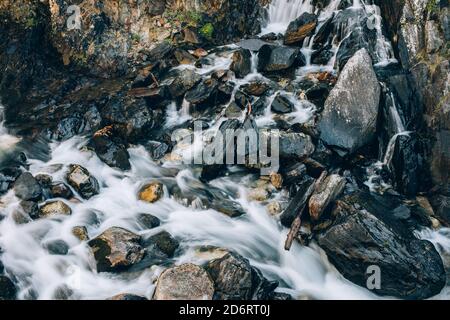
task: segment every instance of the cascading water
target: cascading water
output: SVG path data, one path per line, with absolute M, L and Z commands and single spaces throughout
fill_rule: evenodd
M 288 27 L 289 23 L 298 17 L 305 12 L 312 12 L 313 8 L 310 0 L 275 0 L 269 5 L 268 12 L 268 17 L 267 26 L 263 29 L 263 34 L 274 32 L 275 33 L 284 33 Z
M 72 163 L 79 164 L 88 169 L 99 180 L 101 187 L 100 194 L 88 200 L 65 201 L 73 211 L 71 216 L 36 220 L 25 224 L 17 224 L 13 216 L 20 203 L 12 191 L 3 196 L 0 205 L 1 214 L 4 218 L 0 223 L 0 246 L 3 251 L 1 258 L 7 272 L 17 279 L 20 299 L 49 299 L 58 298 L 89 299 L 105 299 L 117 294 L 128 293 L 151 297 L 154 289 L 154 281 L 162 271 L 163 267 L 153 267 L 140 272 L 122 274 L 97 273 L 88 246 L 78 241 L 71 233 L 73 227 L 82 225 L 87 227 L 91 239 L 111 227 L 123 227 L 144 237 L 166 230 L 181 242 L 180 254 L 171 262 L 178 264 L 187 262 L 202 263 L 207 259 L 197 250 L 201 246 L 216 246 L 235 251 L 250 260 L 251 264 L 260 269 L 268 279 L 280 281 L 279 291 L 291 294 L 296 298 L 306 297 L 317 299 L 377 299 L 374 294 L 345 280 L 328 261 L 325 255 L 314 242 L 308 248 L 295 242 L 290 252 L 283 249 L 288 231 L 280 226 L 279 222 L 268 214 L 265 206 L 257 202 L 247 200 L 251 185 L 255 183 L 255 176 L 233 167 L 229 176 L 212 181 L 209 187 L 201 184 L 195 167 L 175 164 L 170 159 L 161 164 L 152 160 L 145 148 L 136 146 L 130 149 L 131 170 L 125 173 L 111 168 L 102 162 L 96 155 L 85 148 L 86 138 L 76 137 L 61 143 L 51 143 L 50 161 L 34 160 L 31 154 L 29 171 L 34 175 L 45 173 L 52 176 L 53 181 L 64 181 L 67 168 Z M 136 194 L 143 184 L 154 179 L 160 179 L 199 194 L 212 187 L 224 190 L 233 190 L 238 202 L 248 214 L 232 219 L 212 209 L 204 210 L 195 206 L 185 207 L 166 192 L 166 197 L 154 204 L 148 204 L 138 201 Z M 314 11 L 311 0 L 274 0 L 269 7 L 269 20 L 264 32 L 284 32 L 290 22 L 305 12 Z M 294 111 L 285 117 L 294 123 L 305 123 L 312 117 L 315 111 L 314 104 L 299 99 L 291 93 L 280 90 L 269 98 L 270 103 L 278 92 L 285 94 L 295 107 Z M 202 76 L 223 69 L 229 69 L 231 62 L 230 56 L 235 47 L 231 47 L 228 54 L 211 54 L 209 58 L 212 63 L 201 68 L 185 65 L 178 68 L 191 68 Z M 184 101 L 180 111 L 174 103 L 169 106 L 165 126 L 171 128 L 190 118 L 188 101 Z M 43 245 L 50 240 L 64 240 L 69 246 L 68 255 L 50 255 Z M 150 213 L 161 220 L 161 227 L 148 231 L 137 223 L 137 216 L 142 213 Z M 253 53 L 251 73 L 243 79 L 233 79 L 238 87 L 256 79 L 271 81 L 257 72 L 257 55 Z M 319 25 L 337 10 L 341 0 L 332 0 L 319 16 Z M 260 125 L 273 123 L 273 115 L 268 107 L 264 114 L 255 120 Z M 10 149 L 10 144 L 3 144 L 9 136 L 0 124 L 0 151 Z M 306 66 L 320 70 L 333 71 L 331 65 L 325 66 Z M 221 121 L 212 121 L 210 130 L 217 130 Z M 355 0 L 353 8 L 363 8 L 363 3 Z M 274 197 L 282 199 L 286 195 L 276 190 Z M 398 134 L 402 134 L 401 120 L 399 116 Z M 311 48 L 314 36 L 309 41 L 305 48 Z M 445 250 L 450 253 L 450 244 Z

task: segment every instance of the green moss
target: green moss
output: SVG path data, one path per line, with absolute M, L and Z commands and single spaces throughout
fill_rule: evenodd
M 426 6 L 426 11 L 427 11 L 429 15 L 435 14 L 439 12 L 439 4 L 440 0 L 429 0 Z
M 200 34 L 207 39 L 211 39 L 213 37 L 214 31 L 214 27 L 212 23 L 208 23 L 204 25 L 199 31 Z
M 187 24 L 188 26 L 197 27 L 201 24 L 202 17 L 201 13 L 194 11 L 186 11 L 188 12 L 180 11 L 173 11 L 167 10 L 164 14 L 165 18 L 171 21 L 177 21 L 181 23 Z
M 141 40 L 141 36 L 139 34 L 133 33 L 131 36 L 132 41 L 135 42 L 140 42 Z

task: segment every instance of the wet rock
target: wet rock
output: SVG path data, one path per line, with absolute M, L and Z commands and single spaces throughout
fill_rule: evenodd
M 307 168 L 306 167 L 303 163 L 299 162 L 293 162 L 295 163 L 290 163 L 286 165 L 281 168 L 281 172 L 283 177 L 283 179 L 286 185 L 292 185 L 297 183 L 301 181 L 305 176 L 307 172 Z
M 161 222 L 160 221 L 158 218 L 150 214 L 143 213 L 138 215 L 137 220 L 140 225 L 147 229 L 152 229 L 160 226 Z
M 435 194 L 437 195 L 432 196 L 430 200 L 432 206 L 434 210 L 434 212 L 436 216 L 445 226 L 450 227 L 450 195 L 439 194 Z
M 94 133 L 91 142 L 98 157 L 105 163 L 111 167 L 116 168 L 123 170 L 131 170 L 131 165 L 129 161 L 130 156 L 127 150 L 126 144 L 123 139 L 119 137 L 116 131 L 113 126 L 108 126 Z
M 323 213 L 330 203 L 336 199 L 343 191 L 345 186 L 345 179 L 339 175 L 334 174 L 327 177 L 320 183 L 316 187 L 316 189 L 311 197 L 309 201 L 309 210 L 310 216 L 313 221 L 318 221 L 321 217 Z
M 403 194 L 409 196 L 414 196 L 421 188 L 421 181 L 419 172 L 423 172 L 427 170 L 423 167 L 424 160 L 422 156 L 424 154 L 423 149 L 416 134 L 412 133 L 408 136 L 399 136 L 397 139 L 392 160 L 392 165 L 394 169 L 394 176 L 396 189 Z
M 243 78 L 249 74 L 251 73 L 251 58 L 252 58 L 250 50 L 246 49 L 241 49 L 233 53 L 232 59 L 233 61 L 230 68 L 235 74 L 237 78 Z
M 196 108 L 201 108 L 206 105 L 210 102 L 214 102 L 217 97 L 218 93 L 218 83 L 216 79 L 209 78 L 197 84 L 197 86 L 186 93 L 185 98 L 190 104 Z
M 13 282 L 8 277 L 0 275 L 0 300 L 14 300 L 16 297 L 17 293 L 17 289 Z
M 283 210 L 283 207 L 281 203 L 276 201 L 269 203 L 266 207 L 267 210 L 270 215 L 275 216 L 279 215 Z
M 326 47 L 332 40 L 333 34 L 333 21 L 334 13 L 326 22 L 322 24 L 322 25 L 317 31 L 314 37 L 313 44 L 313 49 L 316 50 Z
M 174 255 L 179 246 L 179 242 L 171 236 L 168 232 L 164 231 L 150 237 L 143 242 L 144 244 L 147 248 L 151 247 L 155 247 L 162 252 L 168 256 L 166 257 L 172 258 Z M 146 250 L 150 251 L 150 249 Z
M 57 216 L 68 216 L 72 214 L 72 210 L 71 209 L 68 205 L 61 201 L 53 201 L 47 203 L 40 207 L 39 211 L 39 215 L 41 218 L 45 218 Z
M 280 221 L 285 227 L 290 228 L 294 220 L 305 208 L 307 206 L 309 197 L 311 196 L 314 190 L 315 184 L 315 180 L 307 176 L 298 184 L 298 189 L 295 195 L 292 199 L 287 207 L 283 212 L 280 217 Z
M 331 227 L 318 236 L 318 243 L 326 252 L 331 262 L 346 278 L 363 287 L 367 285 L 367 271 L 369 266 L 378 266 L 381 271 L 381 289 L 374 289 L 377 294 L 412 299 L 424 299 L 438 294 L 445 285 L 445 273 L 442 261 L 437 251 L 430 242 L 415 239 L 411 233 L 404 232 L 404 236 L 397 232 L 398 226 L 394 229 L 391 222 L 380 218 L 374 215 L 372 210 L 364 209 L 350 201 L 343 200 L 337 204 L 333 214 L 338 217 Z
M 81 241 L 88 241 L 89 239 L 88 231 L 86 227 L 84 226 L 74 226 L 71 231 L 74 236 Z
M 226 199 L 215 199 L 210 203 L 210 207 L 215 210 L 228 216 L 232 218 L 236 218 L 247 213 L 245 211 L 240 204 L 234 201 Z
M 334 54 L 331 50 L 327 49 L 322 49 L 324 50 L 319 50 L 314 52 L 311 57 L 311 63 L 314 64 L 323 65 L 327 65 L 334 56 Z
M 240 118 L 243 112 L 242 108 L 237 105 L 237 104 L 233 102 L 226 108 L 225 112 L 225 116 L 230 119 L 236 118 Z
M 276 113 L 281 114 L 285 114 L 290 113 L 294 111 L 294 105 L 290 99 L 286 96 L 279 93 L 278 93 L 274 99 L 271 105 L 271 110 Z
M 154 203 L 160 200 L 164 195 L 163 185 L 159 182 L 153 182 L 151 183 L 146 185 L 142 187 L 140 191 L 138 196 L 140 201 L 144 201 L 150 203 Z
M 262 188 L 258 188 L 250 191 L 247 198 L 248 198 L 249 201 L 256 201 L 260 202 L 265 201 L 270 197 L 270 194 L 266 189 Z
M 282 189 L 283 183 L 283 177 L 281 174 L 273 172 L 273 173 L 270 174 L 270 179 L 272 186 L 273 186 L 277 189 Z
M 14 191 L 17 197 L 21 199 L 26 201 L 33 200 L 39 200 L 42 196 L 42 188 L 38 181 L 33 177 L 31 173 L 25 172 L 20 175 L 17 179 L 14 184 Z
M 311 35 L 315 29 L 317 24 L 317 17 L 316 15 L 305 12 L 298 18 L 290 23 L 284 37 L 284 44 L 290 45 L 300 43 L 307 37 Z
M 368 49 L 369 45 L 368 44 L 368 40 L 364 31 L 359 28 L 355 28 L 348 37 L 343 40 L 336 55 L 336 61 L 335 63 L 339 70 L 343 70 L 343 69 L 346 64 L 355 54 L 359 50 L 364 48 Z
M 291 68 L 295 63 L 297 58 L 300 53 L 298 48 L 293 48 L 282 46 L 269 45 L 265 45 L 259 50 L 258 57 L 258 72 L 272 72 L 285 70 Z
M 170 147 L 166 143 L 155 141 L 148 141 L 144 145 L 146 149 L 150 154 L 153 160 L 159 160 L 163 158 L 168 152 Z
M 168 269 L 161 274 L 158 280 L 154 296 L 154 300 L 212 300 L 214 292 L 214 284 L 206 271 L 202 268 L 193 264 L 183 264 L 183 265 Z
M 187 91 L 188 91 L 198 84 L 202 80 L 201 76 L 194 71 L 189 69 L 184 70 L 174 70 L 170 71 L 165 79 L 162 84 L 167 87 L 172 98 L 176 99 L 184 96 Z
M 5 168 L 0 170 L 0 195 L 4 194 L 5 193 L 12 187 L 15 181 L 21 174 L 20 170 L 17 168 Z
M 53 177 L 47 174 L 37 174 L 35 177 L 35 178 L 42 187 L 43 188 L 48 188 L 51 184 L 53 181 Z
M 141 261 L 144 255 L 145 251 L 141 245 L 141 237 L 127 230 L 117 227 L 112 227 L 97 237 L 89 241 L 88 244 L 90 246 L 95 258 L 98 272 L 118 272 L 128 268 Z
M 243 49 L 249 50 L 253 52 L 256 52 L 260 50 L 262 46 L 269 44 L 271 44 L 267 42 L 259 39 L 244 39 L 237 43 L 237 45 Z
M 250 300 L 259 298 L 265 300 L 269 297 L 278 284 L 270 283 L 263 277 L 259 271 L 255 269 L 250 265 L 249 261 L 238 254 L 234 253 L 229 253 L 221 258 L 209 262 L 206 268 L 214 282 L 216 290 L 214 296 L 214 300 Z
M 285 159 L 300 159 L 308 156 L 313 153 L 315 148 L 313 143 L 311 137 L 302 133 L 288 132 L 283 131 L 279 132 L 262 132 L 263 135 L 269 135 L 270 139 L 279 139 L 279 154 L 280 158 Z
M 18 208 L 14 213 L 14 220 L 15 222 L 20 224 L 30 222 L 30 218 L 35 219 L 39 218 L 39 207 L 37 203 L 38 202 L 30 201 L 21 201 Z M 21 223 L 18 222 L 20 221 Z
M 143 301 L 148 300 L 147 298 L 140 296 L 137 295 L 124 293 L 125 294 L 119 294 L 108 299 L 108 300 L 119 301 Z
M 47 242 L 43 245 L 46 250 L 52 255 L 67 255 L 69 251 L 70 247 L 69 246 L 65 241 L 61 240 L 52 240 L 54 241 L 49 241 Z
M 266 82 L 258 81 L 254 81 L 256 82 L 251 82 L 248 84 L 244 85 L 241 87 L 242 89 L 246 94 L 259 97 L 265 94 L 270 88 L 270 87 Z
M 174 55 L 179 64 L 193 64 L 196 62 L 196 58 L 186 51 L 185 50 L 177 49 L 176 49 L 174 53 Z
M 319 124 L 319 129 L 321 132 L 321 138 L 327 145 L 338 148 L 339 150 L 352 153 L 369 142 L 374 138 L 376 130 L 380 98 L 380 87 L 372 66 L 372 62 L 370 57 L 365 49 L 357 52 L 349 61 L 342 72 L 336 85 L 327 98 L 321 120 Z
M 52 197 L 52 198 L 56 198 L 71 199 L 74 195 L 72 191 L 69 186 L 62 182 L 55 182 L 50 185 L 50 193 Z
M 95 195 L 99 194 L 99 184 L 96 178 L 92 176 L 87 169 L 79 165 L 70 165 L 69 170 L 66 177 L 69 184 L 79 193 L 81 197 L 85 199 L 89 199 Z

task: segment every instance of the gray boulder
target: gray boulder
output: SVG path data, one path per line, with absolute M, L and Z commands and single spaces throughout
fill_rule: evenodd
M 406 228 L 402 219 L 396 216 L 396 211 L 385 211 L 380 204 L 373 206 L 370 196 L 358 195 L 348 196 L 338 201 L 332 215 L 338 216 L 333 225 L 318 236 L 318 244 L 324 249 L 333 265 L 341 272 L 344 277 L 361 286 L 366 287 L 371 274 L 368 268 L 375 266 L 379 268 L 381 279 L 380 288 L 376 288 L 374 292 L 380 295 L 411 299 L 423 299 L 431 297 L 439 293 L 445 285 L 446 276 L 442 260 L 432 243 L 418 239 Z
M 343 70 L 335 87 L 331 92 L 325 103 L 324 109 L 319 126 L 321 133 L 321 139 L 328 145 L 346 153 L 352 153 L 366 144 L 374 138 L 376 131 L 381 89 L 373 68 L 371 59 L 366 49 L 360 49 L 348 62 Z

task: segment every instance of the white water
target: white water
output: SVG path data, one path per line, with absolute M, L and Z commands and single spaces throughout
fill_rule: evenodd
M 268 19 L 267 26 L 263 29 L 262 34 L 272 33 L 284 33 L 288 27 L 289 23 L 299 17 L 302 13 L 307 12 L 313 12 L 313 7 L 311 4 L 311 0 L 273 0 L 268 9 Z
M 195 250 L 199 246 L 209 245 L 223 247 L 242 254 L 269 279 L 280 281 L 279 291 L 291 293 L 296 298 L 306 297 L 318 299 L 374 299 L 378 298 L 370 292 L 347 281 L 329 263 L 325 255 L 314 243 L 307 248 L 295 243 L 289 253 L 283 249 L 288 230 L 281 227 L 278 221 L 269 215 L 265 206 L 257 202 L 248 202 L 247 197 L 254 179 L 251 175 L 241 176 L 239 170 L 227 177 L 212 181 L 210 185 L 223 189 L 234 190 L 238 195 L 237 199 L 248 214 L 232 219 L 213 210 L 202 210 L 185 207 L 168 195 L 155 204 L 146 204 L 138 201 L 136 195 L 141 185 L 154 179 L 164 179 L 179 183 L 180 188 L 188 188 L 192 185 L 202 185 L 195 177 L 199 173 L 190 167 L 180 166 L 168 161 L 162 165 L 153 162 L 143 147 L 130 148 L 132 170 L 125 174 L 105 165 L 93 153 L 80 149 L 86 142 L 85 138 L 77 137 L 64 142 L 52 144 L 51 161 L 45 162 L 30 159 L 32 173 L 50 172 L 55 181 L 63 180 L 67 165 L 77 163 L 87 168 L 101 183 L 101 193 L 87 201 L 68 202 L 74 213 L 69 217 L 37 220 L 24 225 L 17 225 L 12 218 L 12 213 L 19 203 L 12 192 L 1 198 L 0 212 L 7 217 L 0 223 L 0 246 L 5 251 L 1 258 L 9 274 L 15 275 L 19 282 L 21 299 L 54 299 L 55 291 L 62 286 L 68 286 L 73 292 L 73 299 L 104 299 L 120 293 L 138 294 L 151 298 L 154 288 L 154 281 L 164 268 L 154 267 L 138 273 L 116 275 L 96 272 L 89 248 L 71 235 L 72 226 L 87 225 L 90 238 L 94 237 L 110 227 L 117 226 L 125 228 L 142 235 L 150 235 L 165 229 L 180 241 L 181 249 L 175 261 L 176 265 L 187 262 L 202 263 L 206 259 Z M 267 30 L 284 32 L 289 22 L 304 12 L 313 10 L 309 0 L 275 0 L 269 10 L 270 23 Z M 311 103 L 299 99 L 291 93 L 281 90 L 295 104 L 295 112 L 284 116 L 292 123 L 308 122 L 316 111 Z M 179 67 L 195 69 L 199 74 L 206 75 L 221 69 L 228 69 L 231 63 L 230 54 L 213 54 L 208 57 L 213 62 L 199 69 L 189 66 Z M 179 111 L 174 104 L 169 107 L 166 127 L 176 126 L 191 118 L 188 105 L 185 101 Z M 71 246 L 67 256 L 51 256 L 42 248 L 42 244 L 52 239 L 62 239 Z M 150 231 L 142 229 L 136 221 L 138 213 L 150 213 L 161 219 L 162 226 Z M 244 79 L 234 79 L 236 87 L 254 80 L 270 81 L 256 71 L 257 57 L 254 53 L 252 60 L 252 73 Z M 309 72 L 332 71 L 332 64 L 326 66 L 308 66 L 297 72 L 302 76 Z M 0 150 L 5 139 L 12 139 L 12 143 L 5 144 L 5 150 L 9 150 L 18 140 L 10 135 L 0 126 Z M 268 125 L 274 122 L 269 103 L 265 114 L 256 119 L 258 125 Z M 333 0 L 322 13 L 319 20 L 335 11 L 340 1 Z M 204 134 L 212 134 L 224 119 L 211 122 L 212 128 Z M 274 192 L 273 199 L 283 199 L 286 195 Z M 62 168 L 54 173 L 53 165 L 62 164 Z M 98 223 L 91 222 L 93 212 L 97 217 Z M 181 157 L 188 153 L 180 147 Z M 429 237 L 438 237 L 438 233 L 431 233 Z M 435 241 L 445 243 L 445 237 Z M 362 4 L 355 1 L 354 8 Z M 195 143 L 194 150 L 200 146 Z
M 70 228 L 80 225 L 87 225 L 90 236 L 94 237 L 109 227 L 119 226 L 141 234 L 152 234 L 164 229 L 180 240 L 183 253 L 177 259 L 176 263 L 203 261 L 195 253 L 195 247 L 203 245 L 221 246 L 238 252 L 246 257 L 268 277 L 283 281 L 280 290 L 298 296 L 306 296 L 321 299 L 337 299 L 352 298 L 359 299 L 374 298 L 370 292 L 355 286 L 340 277 L 327 262 L 323 254 L 315 247 L 305 247 L 295 244 L 290 252 L 286 252 L 283 247 L 287 231 L 282 229 L 261 204 L 245 201 L 248 190 L 242 184 L 238 185 L 229 178 L 224 178 L 212 183 L 223 188 L 237 189 L 241 196 L 239 200 L 248 214 L 235 220 L 212 210 L 202 211 L 184 207 L 168 196 L 157 203 L 150 205 L 137 201 L 136 194 L 140 185 L 150 180 L 160 178 L 164 173 L 164 169 L 156 165 L 142 147 L 130 149 L 132 168 L 130 173 L 124 174 L 105 166 L 93 153 L 78 151 L 85 141 L 79 137 L 60 144 L 52 144 L 52 160 L 47 163 L 32 161 L 30 171 L 34 174 L 47 171 L 51 165 L 77 163 L 83 165 L 98 178 L 101 185 L 101 194 L 87 201 L 68 203 L 74 212 L 71 217 L 36 220 L 25 225 L 14 224 L 11 214 L 18 201 L 11 192 L 4 198 L 6 219 L 0 223 L 0 244 L 5 252 L 1 258 L 8 271 L 19 279 L 20 298 L 29 298 L 30 289 L 38 299 L 52 299 L 57 288 L 66 285 L 72 289 L 76 299 L 104 299 L 117 294 L 126 292 L 151 297 L 154 287 L 152 281 L 161 272 L 161 268 L 152 268 L 141 273 L 122 275 L 115 275 L 95 272 L 86 243 L 81 243 L 71 235 Z M 149 231 L 142 230 L 135 221 L 136 215 L 143 212 L 152 213 L 163 221 L 162 227 Z M 62 239 L 71 246 L 68 256 L 51 256 L 42 247 L 42 243 L 55 239 Z M 55 180 L 63 180 L 64 168 L 52 174 Z M 183 169 L 177 176 L 193 176 L 191 169 Z M 98 224 L 90 222 L 93 211 L 97 214 Z

